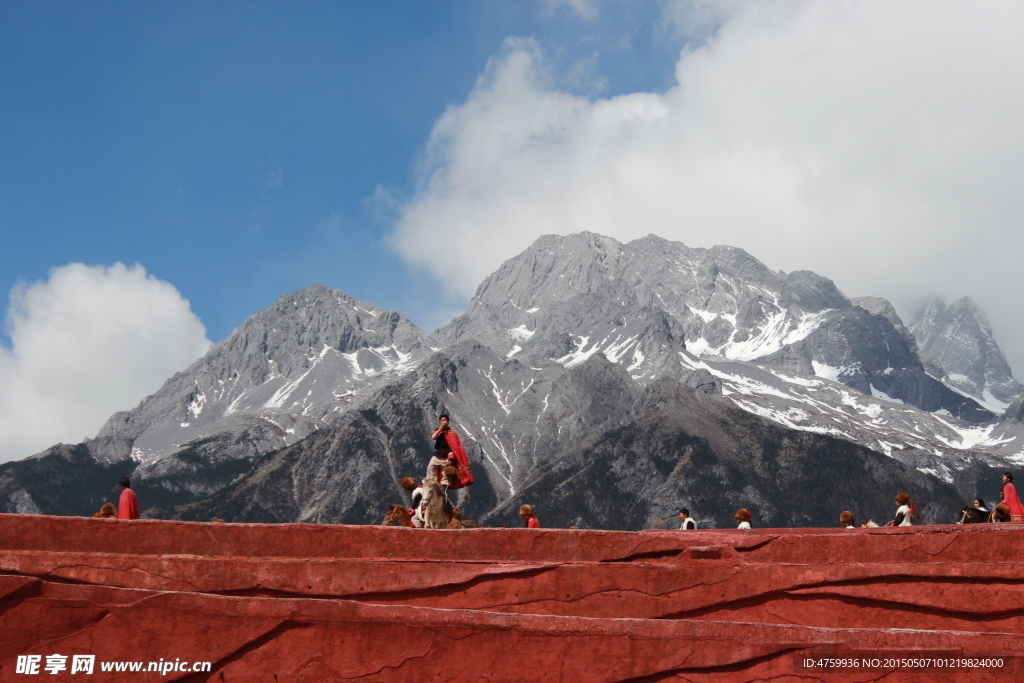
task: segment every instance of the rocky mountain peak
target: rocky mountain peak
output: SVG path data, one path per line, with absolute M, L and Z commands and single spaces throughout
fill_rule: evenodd
M 831 280 L 809 271 L 795 271 L 786 276 L 781 292 L 780 303 L 785 308 L 795 307 L 804 313 L 815 313 L 830 309 L 840 309 L 850 307 L 850 302 L 839 290 Z
M 905 325 L 893 305 L 886 298 L 868 296 L 852 298 L 850 302 L 875 316 L 882 317 L 892 325 L 894 330 L 900 337 L 911 351 L 919 357 L 926 371 L 933 377 L 940 380 L 946 380 L 946 373 L 939 363 L 919 349 L 917 342 L 913 335 Z
M 983 403 L 996 412 L 1002 412 L 1024 390 L 1024 386 L 1014 379 L 1010 368 L 993 336 L 990 324 L 983 310 L 966 295 L 947 307 L 942 299 L 936 298 L 916 310 L 909 328 L 923 353 L 933 358 L 947 373 L 947 384 Z
M 928 373 L 912 338 L 888 303 L 864 302 L 872 309 L 855 306 L 831 280 L 809 271 L 775 272 L 742 249 L 721 245 L 710 248 L 694 248 L 651 235 L 624 244 L 590 232 L 564 236 L 544 235 L 521 254 L 503 263 L 480 287 L 465 313 L 434 334 L 437 346 L 447 346 L 467 338 L 477 339 L 505 358 L 537 356 L 567 364 L 579 363 L 597 352 L 624 365 L 641 384 L 665 375 L 680 378 L 679 353 L 685 349 L 698 355 L 771 364 L 836 379 L 862 392 L 908 402 L 928 410 L 943 409 L 966 420 L 985 421 L 995 416 L 969 398 L 958 395 Z
M 133 442 L 132 458 L 151 463 L 189 443 L 216 434 L 264 433 L 283 446 L 315 430 L 341 406 L 347 405 L 393 374 L 405 372 L 430 351 L 428 338 L 405 316 L 353 298 L 343 292 L 315 284 L 279 298 L 267 308 L 253 316 L 184 371 L 173 376 L 156 393 L 143 400 L 137 408 L 113 415 L 98 434 L 98 439 L 121 437 Z M 262 441 L 235 453 L 240 457 L 263 451 L 268 445 Z
M 852 298 L 851 303 L 862 308 L 873 315 L 878 315 L 887 319 L 893 326 L 898 331 L 909 340 L 913 340 L 913 337 L 904 325 L 894 306 L 886 299 L 882 297 L 869 296 Z
M 1005 421 L 1014 422 L 1019 422 L 1024 423 L 1024 394 L 1021 394 L 1006 410 L 1001 419 Z

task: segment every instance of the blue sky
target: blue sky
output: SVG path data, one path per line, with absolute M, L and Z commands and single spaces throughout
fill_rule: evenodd
M 0 292 L 8 294 L 6 324 L 0 336 L 0 462 L 94 434 L 113 411 L 129 409 L 252 315 L 287 293 L 318 282 L 407 315 L 429 332 L 463 310 L 479 281 L 542 234 L 592 231 L 626 241 L 652 233 L 699 248 L 725 244 L 743 248 L 775 270 L 813 270 L 834 280 L 846 296 L 886 296 L 906 319 L 926 298 L 971 296 L 986 312 L 1012 368 L 1024 369 L 1023 269 L 1024 163 L 1024 4 L 1011 2 L 772 0 L 482 0 L 307 2 L 62 2 L 0 1 Z
M 590 22 L 569 7 L 529 1 L 503 2 L 53 2 L 0 3 L 0 290 L 7 292 L 18 282 L 45 279 L 50 268 L 74 262 L 90 264 L 137 263 L 181 290 L 215 342 L 279 296 L 317 281 L 408 315 L 427 326 L 437 322 L 438 311 L 462 309 L 466 297 L 445 290 L 431 274 L 409 266 L 382 241 L 390 227 L 387 203 L 373 200 L 379 186 L 399 201 L 414 191 L 414 169 L 434 123 L 449 105 L 463 101 L 507 36 L 533 36 L 565 71 L 582 60 L 604 94 L 669 87 L 680 44 L 657 27 L 658 5 L 652 2 L 639 12 L 614 5 Z

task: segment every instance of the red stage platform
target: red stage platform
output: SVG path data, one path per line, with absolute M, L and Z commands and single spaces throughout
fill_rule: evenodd
M 686 680 L 967 681 L 1024 679 L 1024 604 L 1023 529 L 1020 525 L 937 526 L 870 530 L 770 529 L 640 533 L 566 530 L 491 529 L 438 531 L 356 526 L 215 524 L 0 515 L 0 680 L 325 681 L 354 678 L 367 681 L 641 681 Z M 18 674 L 18 656 L 54 655 L 96 655 L 94 674 Z M 100 671 L 101 662 L 162 660 L 211 663 L 209 672 L 117 673 Z

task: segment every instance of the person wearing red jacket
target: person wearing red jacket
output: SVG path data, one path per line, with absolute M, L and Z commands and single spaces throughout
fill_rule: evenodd
M 1006 504 L 1009 509 L 1012 522 L 1024 522 L 1024 507 L 1012 483 L 1013 477 L 1012 473 L 1007 472 L 1002 475 L 1002 480 L 1004 484 L 1001 493 L 1002 500 L 1000 504 Z
M 120 479 L 119 484 L 123 489 L 120 498 L 118 508 L 117 518 L 129 520 L 139 519 L 139 512 L 138 501 L 135 493 L 130 487 L 130 480 L 125 477 Z

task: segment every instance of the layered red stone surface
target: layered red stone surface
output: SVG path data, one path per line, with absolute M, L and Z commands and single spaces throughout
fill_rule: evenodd
M 1024 574 L 1019 563 L 1024 529 L 1018 525 L 941 526 L 866 530 L 773 529 L 638 533 L 564 530 L 488 529 L 439 531 L 357 526 L 214 524 L 0 515 L 0 681 L 34 680 L 14 671 L 18 655 L 93 654 L 100 661 L 210 661 L 210 673 L 149 673 L 39 674 L 47 680 L 378 681 L 641 681 L 684 680 L 917 681 L 1024 680 L 1024 612 Z M 821 657 L 903 659 L 921 656 L 1003 658 L 1002 671 L 883 666 L 833 672 L 803 665 Z

